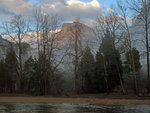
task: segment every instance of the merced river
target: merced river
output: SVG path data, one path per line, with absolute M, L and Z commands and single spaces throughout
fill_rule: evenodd
M 150 106 L 146 105 L 128 106 L 104 106 L 98 105 L 80 104 L 67 104 L 69 103 L 60 104 L 36 103 L 0 103 L 0 113 L 150 113 Z

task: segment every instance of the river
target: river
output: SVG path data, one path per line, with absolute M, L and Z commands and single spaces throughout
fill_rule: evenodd
M 72 104 L 54 104 L 36 103 L 0 103 L 0 113 L 150 113 L 150 106 L 146 105 L 130 106 L 103 106 L 97 105 L 79 104 L 78 105 Z

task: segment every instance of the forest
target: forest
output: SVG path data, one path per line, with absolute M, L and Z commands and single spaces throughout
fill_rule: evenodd
M 96 35 L 94 40 L 98 43 L 98 48 L 94 54 L 90 46 L 90 42 L 83 45 L 81 40 L 83 36 L 82 32 L 82 28 L 78 26 L 78 23 L 82 23 L 77 18 L 75 21 L 70 36 L 72 40 L 68 40 L 68 46 L 60 46 L 63 42 L 62 38 L 58 38 L 55 36 L 57 31 L 62 24 L 61 20 L 58 15 L 49 15 L 44 13 L 38 9 L 34 10 L 31 18 L 26 18 L 22 15 L 14 15 L 2 23 L 2 32 L 1 34 L 4 39 L 10 38 L 12 41 L 7 48 L 6 54 L 4 58 L 0 58 L 0 93 L 18 93 L 36 95 L 60 95 L 66 93 L 64 85 L 66 81 L 64 77 L 64 73 L 61 73 L 60 68 L 66 59 L 71 60 L 71 70 L 68 65 L 67 68 L 72 71 L 73 80 L 72 83 L 73 87 L 67 92 L 72 92 L 75 94 L 87 94 L 119 92 L 124 95 L 127 94 L 132 93 L 136 95 L 143 95 L 150 92 L 150 83 L 149 60 L 149 40 L 150 8 L 148 0 L 142 0 L 138 3 L 134 0 L 126 5 L 122 2 L 118 0 L 116 7 L 112 10 L 104 13 L 96 18 L 94 27 L 92 28 Z M 31 55 L 28 59 L 24 61 L 23 56 L 24 49 L 23 44 L 26 37 L 34 38 L 36 40 L 37 50 L 36 59 Z M 142 45 L 135 44 L 135 35 L 140 34 L 139 42 Z M 144 55 L 146 59 L 146 68 L 141 63 L 141 59 Z M 129 20 L 131 13 L 129 12 L 133 12 L 134 17 L 132 20 L 132 24 Z M 139 48 L 139 46 L 144 46 L 144 53 Z M 17 47 L 18 51 L 14 51 L 14 45 Z M 141 33 L 138 33 L 141 26 Z M 61 51 L 61 55 L 56 53 Z

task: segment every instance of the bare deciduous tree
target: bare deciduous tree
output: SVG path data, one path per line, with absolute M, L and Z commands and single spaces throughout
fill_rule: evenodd
M 27 34 L 30 30 L 29 26 L 29 22 L 21 15 L 16 15 L 14 16 L 9 20 L 5 22 L 4 21 L 3 28 L 6 36 L 7 36 L 13 40 L 16 44 L 18 49 L 18 52 L 17 57 L 19 62 L 19 66 L 17 70 L 18 74 L 18 76 L 20 83 L 20 89 L 22 90 L 24 89 L 23 78 L 23 57 L 22 59 L 23 55 L 23 40 L 27 35 Z
M 41 76 L 40 83 L 40 91 L 46 95 L 47 95 L 48 91 L 48 84 L 49 84 L 47 80 L 51 83 L 50 89 L 55 91 L 52 92 L 54 93 L 57 92 L 56 85 L 55 75 L 54 75 L 58 68 L 58 67 L 62 62 L 64 58 L 67 53 L 68 48 L 67 48 L 63 50 L 63 47 L 59 46 L 62 44 L 60 44 L 61 38 L 59 37 L 55 37 L 55 35 L 60 26 L 59 27 L 60 22 L 58 16 L 56 15 L 48 16 L 50 15 L 45 14 L 40 11 L 36 10 L 34 13 L 35 21 L 35 29 L 36 33 L 33 36 L 37 39 L 38 53 L 38 59 L 39 59 L 44 55 L 46 61 L 45 62 L 43 65 L 48 68 L 43 68 L 40 73 L 40 78 Z M 64 52 L 60 55 L 62 56 L 57 56 L 62 50 Z M 43 60 L 42 62 L 44 62 Z
M 137 0 L 139 1 L 135 0 L 130 0 L 129 2 L 128 0 L 129 8 L 133 11 L 134 11 L 135 16 L 136 20 L 136 24 L 140 26 L 142 26 L 142 27 L 144 31 L 145 32 L 141 33 L 144 37 L 145 38 L 146 46 L 145 44 L 146 49 L 147 63 L 147 69 L 148 85 L 148 92 L 150 92 L 150 78 L 149 63 L 149 31 L 150 19 L 150 15 L 149 17 L 150 13 L 150 7 L 149 3 L 150 4 L 149 0 Z
M 127 46 L 126 47 L 127 51 L 132 49 L 133 48 L 132 45 L 131 34 L 129 28 L 129 23 L 127 21 L 128 17 L 127 19 L 128 15 L 127 16 L 128 12 L 128 8 L 125 6 L 124 6 L 122 1 L 117 1 L 117 4 L 119 11 L 118 11 L 120 16 L 121 22 L 121 26 L 123 29 L 123 33 L 125 33 L 124 40 L 125 38 L 125 43 L 123 44 Z M 135 64 L 133 54 L 131 50 L 130 57 L 130 61 L 133 66 L 132 68 L 134 79 L 135 94 L 138 94 L 138 88 L 137 81 L 137 77 L 135 69 Z

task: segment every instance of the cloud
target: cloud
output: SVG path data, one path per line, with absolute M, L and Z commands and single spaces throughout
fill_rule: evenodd
M 12 14 L 23 14 L 27 15 L 32 13 L 35 7 L 39 8 L 44 12 L 50 14 L 57 14 L 64 19 L 68 20 L 69 21 L 74 18 L 79 17 L 82 19 L 83 18 L 93 18 L 97 17 L 97 15 L 101 13 L 103 9 L 103 8 L 98 1 L 99 0 L 92 0 L 89 2 L 84 2 L 80 0 L 37 0 L 38 2 L 38 4 L 34 4 L 28 0 L 0 0 L 0 16 L 2 13 L 7 15 Z
M 89 8 L 93 8 L 91 9 L 95 8 L 93 9 L 101 8 L 101 7 L 98 1 L 97 0 L 93 0 L 93 1 L 87 3 L 77 0 L 71 0 L 67 1 L 68 8 L 69 6 L 72 10 L 72 8 L 75 10 L 79 9 L 82 10 L 89 10 Z M 78 8 L 77 9 L 77 7 L 78 7 Z
M 89 13 L 93 12 L 94 14 L 94 11 L 98 11 L 102 8 L 101 7 L 98 1 L 97 0 L 93 0 L 93 1 L 87 3 L 77 0 L 69 0 L 68 2 L 67 0 L 67 5 L 68 6 L 64 7 L 73 13 L 79 12 L 84 13 Z
M 0 0 L 1 14 L 3 9 L 3 12 L 4 10 L 6 14 L 7 14 L 11 13 L 9 12 L 17 14 L 23 13 L 24 14 L 29 12 L 30 9 L 31 11 L 32 4 L 26 0 Z
M 93 0 L 89 2 L 86 3 L 82 1 L 78 0 L 69 0 L 65 1 L 57 0 L 54 2 L 47 2 L 43 3 L 43 6 L 42 4 L 41 9 L 47 12 L 55 13 L 59 15 L 63 18 L 74 18 L 78 17 L 83 18 L 93 18 L 93 17 L 95 18 L 98 14 L 102 12 L 103 8 L 97 0 Z
M 109 8 L 107 8 L 107 11 L 111 13 L 115 13 L 115 11 L 113 9 Z

